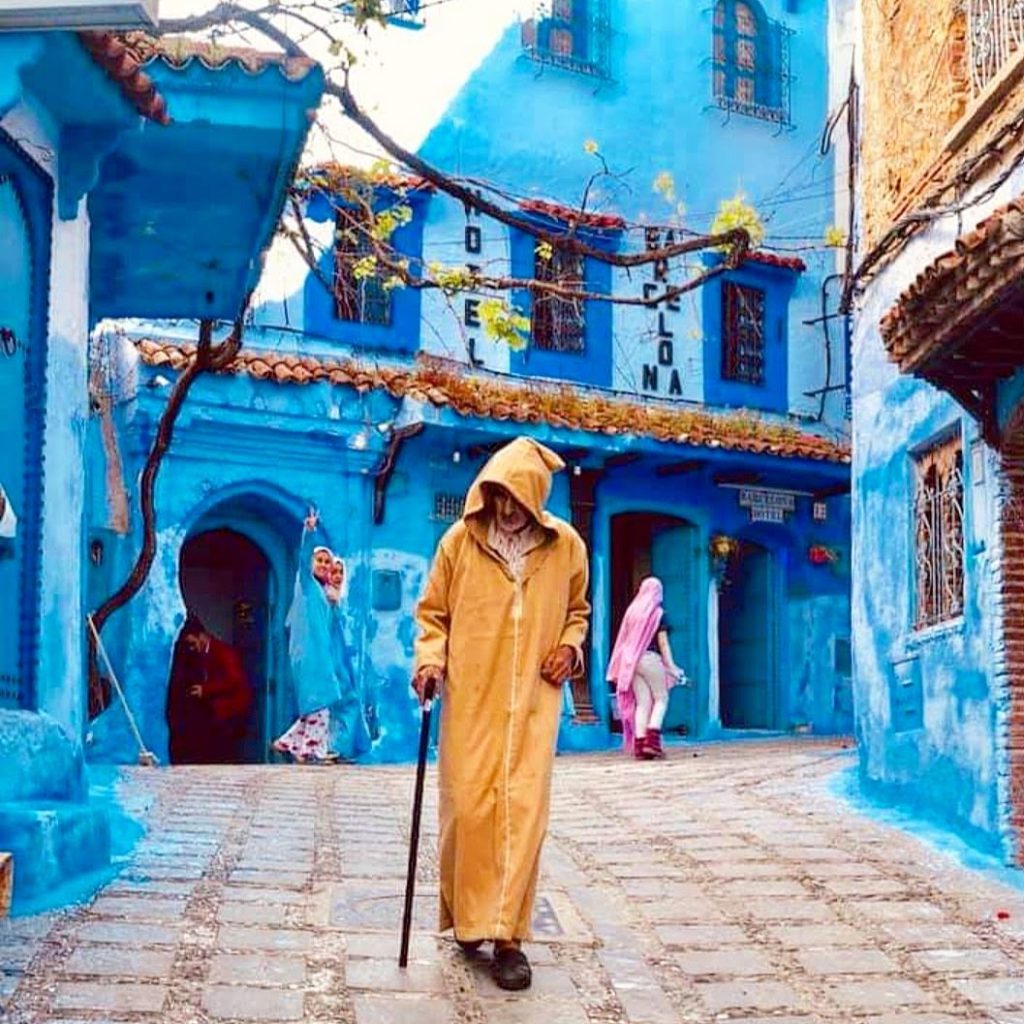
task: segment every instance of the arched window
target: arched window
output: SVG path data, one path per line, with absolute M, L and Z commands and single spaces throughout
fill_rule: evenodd
M 785 124 L 789 124 L 789 41 L 790 31 L 783 26 L 769 20 L 755 0 L 716 0 L 714 11 L 713 42 L 713 95 L 718 106 L 737 112 Z

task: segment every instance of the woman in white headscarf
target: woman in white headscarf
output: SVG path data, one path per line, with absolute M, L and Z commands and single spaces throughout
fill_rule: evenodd
M 290 728 L 271 744 L 274 750 L 291 756 L 299 763 L 320 763 L 336 759 L 329 747 L 330 707 L 341 698 L 341 688 L 333 653 L 332 626 L 332 607 L 327 594 L 334 557 L 330 549 L 314 543 L 314 534 L 318 527 L 318 517 L 312 512 L 306 519 L 293 600 L 287 619 L 292 686 L 297 717 Z

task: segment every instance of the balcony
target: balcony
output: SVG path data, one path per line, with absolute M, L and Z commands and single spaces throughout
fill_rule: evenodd
M 966 0 L 968 36 L 968 58 L 972 93 L 976 96 L 983 92 L 1013 60 L 1019 58 L 1024 50 L 1024 0 Z

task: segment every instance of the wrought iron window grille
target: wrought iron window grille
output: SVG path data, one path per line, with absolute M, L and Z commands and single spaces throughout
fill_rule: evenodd
M 544 0 L 538 6 L 535 17 L 524 22 L 522 28 L 522 44 L 524 54 L 537 65 L 555 67 L 572 72 L 605 80 L 610 78 L 610 54 L 611 24 L 609 10 L 610 0 Z
M 1020 59 L 1024 51 L 1024 0 L 965 0 L 968 35 L 968 60 L 972 92 L 976 96 L 991 82 L 1012 59 Z
M 781 23 L 768 19 L 754 0 L 716 0 L 713 10 L 712 92 L 714 106 L 727 111 L 771 122 L 782 128 L 792 127 L 791 104 L 791 39 L 795 32 Z
M 764 384 L 765 360 L 765 291 L 726 280 L 723 285 L 722 294 L 723 315 L 722 320 L 722 380 L 755 385 Z
M 375 254 L 369 236 L 369 222 L 364 227 L 353 223 L 353 211 L 339 212 L 336 221 L 335 266 L 334 284 L 335 300 L 335 313 L 338 319 L 358 323 L 386 326 L 391 323 L 391 296 L 380 275 L 356 276 L 355 268 L 362 258 Z
M 582 354 L 585 349 L 585 301 L 539 291 L 534 293 L 532 316 L 532 336 L 534 344 L 538 349 L 559 353 Z M 582 289 L 584 284 L 584 258 L 577 253 L 562 249 L 555 249 L 550 258 L 544 258 L 539 254 L 535 255 L 535 279 L 540 282 L 548 282 L 572 289 Z
M 914 503 L 915 541 L 915 629 L 924 629 L 954 619 L 964 612 L 964 493 L 961 438 L 958 434 L 941 442 L 915 457 L 917 475 Z
M 433 519 L 439 522 L 452 524 L 459 520 L 463 515 L 465 499 L 465 495 L 442 492 L 435 492 L 434 499 Z
M 378 12 L 388 23 L 398 27 L 418 29 L 423 27 L 423 21 L 420 12 L 421 0 L 380 0 Z M 351 3 L 343 3 L 340 10 L 350 15 L 355 14 L 355 5 Z

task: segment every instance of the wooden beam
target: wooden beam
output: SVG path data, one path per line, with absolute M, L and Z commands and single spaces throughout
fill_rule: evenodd
M 470 459 L 477 459 L 483 457 L 489 457 L 509 442 L 505 440 L 474 444 L 467 447 L 465 452 Z
M 715 485 L 752 485 L 762 480 L 763 474 L 757 471 L 751 470 L 747 471 L 732 471 L 717 473 L 713 475 L 712 480 Z
M 819 501 L 849 493 L 851 489 L 849 481 L 818 489 L 812 493 L 812 500 Z
M 611 456 L 605 459 L 604 464 L 605 468 L 617 468 L 631 464 L 639 460 L 642 457 L 636 453 L 623 453 Z
M 580 462 L 589 454 L 589 450 L 585 448 L 575 447 L 566 448 L 556 445 L 548 445 L 554 450 L 567 462 Z
M 668 477 L 686 474 L 700 469 L 706 464 L 700 460 L 685 460 L 678 462 L 658 466 L 656 470 L 656 475 L 660 477 Z

